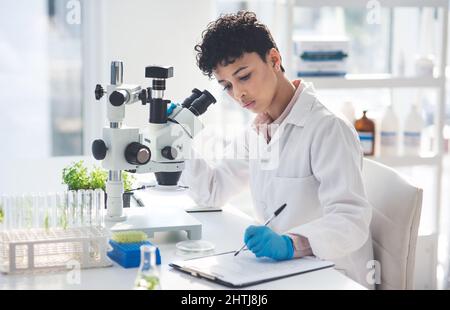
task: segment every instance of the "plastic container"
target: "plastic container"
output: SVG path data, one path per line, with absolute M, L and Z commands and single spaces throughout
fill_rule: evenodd
M 416 76 L 421 77 L 433 77 L 434 75 L 435 62 L 434 57 L 433 55 L 428 55 L 426 56 L 420 56 L 416 57 L 415 66 Z
M 74 260 L 79 261 L 81 268 L 86 268 L 110 266 L 110 262 L 107 258 L 108 235 L 106 230 L 102 227 L 102 223 L 94 222 L 94 215 L 101 212 L 105 204 L 94 199 L 94 191 L 68 191 L 70 192 L 28 194 L 5 196 L 0 196 L 0 271 L 4 273 L 30 273 L 54 270 L 65 269 L 67 264 Z M 97 191 L 98 196 L 103 198 L 103 191 Z
M 390 105 L 386 110 L 381 121 L 380 134 L 380 147 L 379 154 L 382 156 L 394 156 L 398 155 L 399 139 L 399 121 L 397 115 L 396 115 L 392 105 Z
M 422 117 L 417 106 L 418 105 L 413 105 L 410 111 L 407 116 L 404 127 L 403 134 L 403 145 L 404 155 L 409 156 L 419 156 L 421 151 L 422 130 L 424 126 L 424 122 Z
M 112 247 L 112 250 L 107 253 L 108 257 L 116 262 L 125 268 L 134 268 L 139 267 L 141 254 L 140 249 L 141 245 L 145 245 L 154 246 L 151 242 L 147 241 L 132 243 L 118 243 L 112 240 L 108 241 Z M 159 249 L 157 247 L 156 252 L 156 264 L 159 265 L 161 264 L 161 258 Z
M 80 227 L 63 229 L 58 227 L 48 227 L 50 228 L 8 230 L 0 232 L 0 272 L 7 274 L 30 274 L 54 271 L 67 271 L 68 264 L 75 262 L 79 263 L 81 268 L 90 268 L 111 266 L 111 262 L 106 257 L 107 240 L 108 234 L 105 229 L 96 227 Z

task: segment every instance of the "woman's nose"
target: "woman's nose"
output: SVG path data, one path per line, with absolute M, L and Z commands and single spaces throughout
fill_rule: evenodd
M 234 97 L 237 101 L 241 101 L 246 96 L 246 92 L 243 88 L 239 87 L 235 87 L 234 90 Z

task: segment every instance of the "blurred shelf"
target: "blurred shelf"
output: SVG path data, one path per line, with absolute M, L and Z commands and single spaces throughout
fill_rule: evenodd
M 338 0 L 295 0 L 295 5 L 300 7 L 319 8 L 326 6 L 335 7 L 356 7 L 365 8 L 371 4 L 367 1 L 357 0 L 344 0 L 346 1 Z M 403 7 L 443 7 L 447 5 L 447 0 L 382 0 L 377 0 L 376 3 L 380 5 L 380 7 L 384 8 Z
M 388 74 L 348 74 L 344 77 L 300 77 L 308 82 L 313 82 L 315 89 L 326 89 L 365 88 L 407 88 L 428 87 L 437 88 L 445 86 L 445 79 L 441 78 L 427 77 L 393 77 Z
M 367 156 L 366 158 L 379 162 L 383 164 L 391 167 L 410 166 L 436 166 L 441 164 L 441 157 L 436 155 L 432 156 Z

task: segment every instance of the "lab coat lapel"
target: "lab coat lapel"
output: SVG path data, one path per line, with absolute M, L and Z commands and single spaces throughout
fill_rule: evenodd
M 279 143 L 280 138 L 283 137 L 283 133 L 285 128 L 289 124 L 302 127 L 304 126 L 308 118 L 309 113 L 311 110 L 316 99 L 315 94 L 314 88 L 311 83 L 305 83 L 304 88 L 289 114 L 283 122 L 277 128 L 273 128 L 275 132 L 268 144 L 269 147 L 273 146 L 275 143 Z

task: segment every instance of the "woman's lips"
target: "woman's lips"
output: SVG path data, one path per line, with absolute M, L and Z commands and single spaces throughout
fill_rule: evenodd
M 250 108 L 254 107 L 255 103 L 254 99 L 253 101 L 250 101 L 244 104 L 243 107 L 244 108 L 250 109 Z

